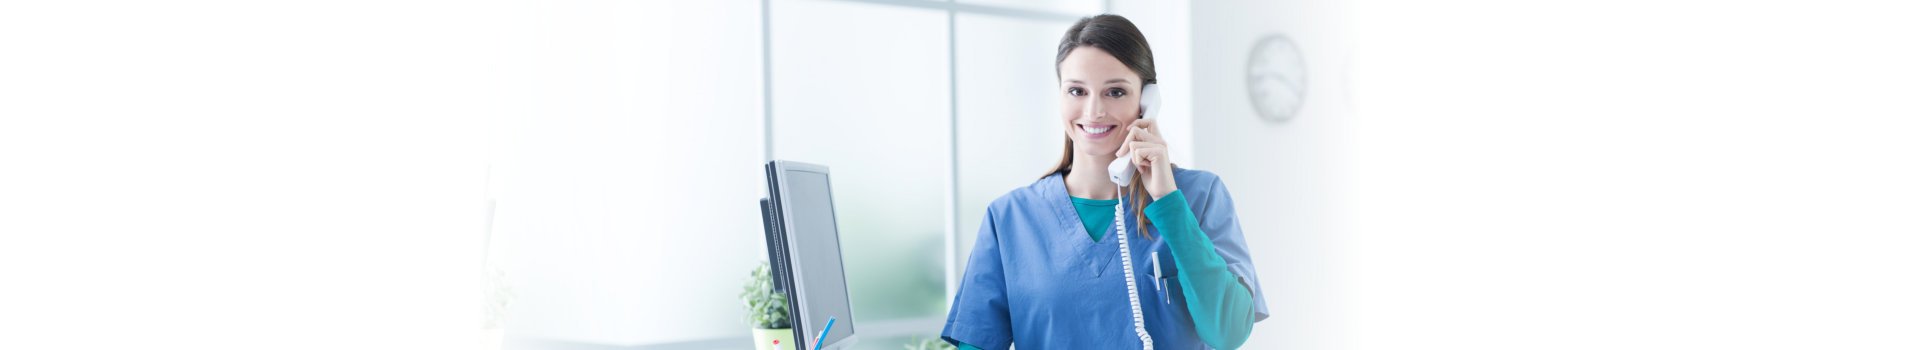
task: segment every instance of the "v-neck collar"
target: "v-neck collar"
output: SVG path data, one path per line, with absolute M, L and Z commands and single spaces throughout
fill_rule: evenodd
M 1093 240 L 1087 233 L 1084 225 L 1073 205 L 1071 198 L 1064 185 L 1064 173 L 1057 172 L 1046 178 L 1046 200 L 1053 209 L 1059 221 L 1061 230 L 1054 240 L 1057 246 L 1073 247 L 1077 252 L 1077 261 L 1096 277 L 1101 277 L 1118 253 L 1118 246 L 1115 239 Z M 1115 232 L 1116 227 L 1109 224 L 1107 238 L 1126 232 Z

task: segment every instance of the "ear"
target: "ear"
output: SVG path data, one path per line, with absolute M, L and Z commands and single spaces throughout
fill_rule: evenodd
M 1140 118 L 1142 119 L 1155 117 L 1161 104 L 1158 84 L 1145 84 L 1141 90 L 1140 96 L 1141 112 Z

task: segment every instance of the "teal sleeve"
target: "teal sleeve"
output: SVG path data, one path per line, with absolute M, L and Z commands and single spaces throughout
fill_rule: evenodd
M 1237 349 L 1249 338 L 1255 317 L 1254 306 L 1250 288 L 1228 269 L 1226 262 L 1217 252 L 1209 236 L 1203 230 L 1181 191 L 1177 190 L 1149 204 L 1144 211 L 1147 217 L 1159 231 L 1173 255 L 1178 272 L 1177 278 L 1186 291 L 1184 298 L 1195 323 L 1197 332 L 1203 342 L 1215 349 Z
M 961 343 L 960 343 L 958 347 L 958 349 L 963 350 L 982 350 L 982 349 L 969 344 Z

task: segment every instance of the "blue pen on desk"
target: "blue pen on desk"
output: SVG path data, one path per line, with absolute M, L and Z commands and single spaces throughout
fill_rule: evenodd
M 815 343 L 814 350 L 818 350 L 819 349 L 824 338 L 828 333 L 833 325 L 836 318 L 830 317 L 828 321 L 820 334 L 816 339 Z

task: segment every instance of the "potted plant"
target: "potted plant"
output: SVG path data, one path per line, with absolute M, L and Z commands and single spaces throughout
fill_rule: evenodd
M 751 274 L 740 296 L 746 311 L 745 317 L 752 329 L 756 350 L 773 350 L 794 349 L 793 334 L 788 316 L 788 300 L 786 294 L 774 290 L 769 264 L 763 261 Z M 780 348 L 773 347 L 777 339 Z

